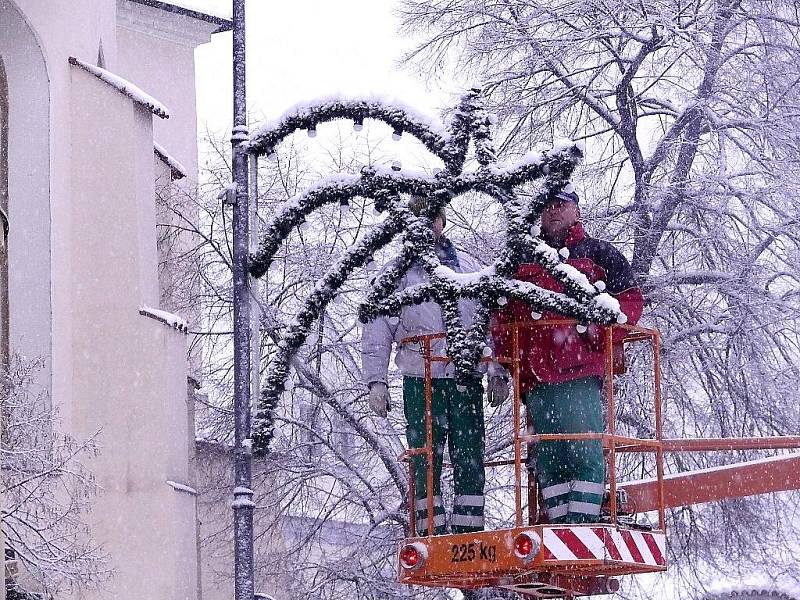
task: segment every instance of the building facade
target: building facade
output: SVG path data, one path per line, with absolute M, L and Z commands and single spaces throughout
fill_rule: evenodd
M 201 597 L 197 527 L 197 500 L 190 468 L 194 439 L 186 327 L 166 310 L 156 230 L 158 187 L 181 186 L 190 193 L 197 174 L 194 50 L 216 33 L 231 30 L 230 21 L 155 0 L 0 0 L 0 205 L 4 236 L 0 266 L 0 351 L 42 359 L 36 383 L 59 413 L 58 426 L 78 440 L 95 436 L 101 452 L 87 463 L 100 489 L 87 516 L 93 539 L 105 548 L 113 574 L 101 590 L 76 593 L 81 598 L 192 600 Z

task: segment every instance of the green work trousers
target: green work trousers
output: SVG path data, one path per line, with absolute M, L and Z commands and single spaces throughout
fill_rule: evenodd
M 581 523 L 598 521 L 604 490 L 604 460 L 601 441 L 597 440 L 580 441 L 545 441 L 534 446 L 532 463 L 550 522 L 555 523 Z M 558 384 L 540 384 L 531 392 L 525 394 L 525 400 L 536 434 L 597 432 L 603 432 L 602 395 L 602 381 L 596 377 L 589 377 Z
M 432 379 L 433 494 L 434 498 L 433 532 L 438 535 L 446 532 L 445 510 L 442 501 L 440 483 L 444 446 L 447 440 L 453 469 L 454 487 L 454 500 L 451 527 L 453 533 L 462 533 L 482 530 L 484 525 L 484 490 L 485 478 L 483 462 L 484 445 L 483 388 L 480 379 L 476 378 L 468 383 L 464 392 L 458 391 L 455 379 Z M 423 448 L 426 443 L 424 378 L 404 377 L 404 406 L 407 423 L 406 435 L 409 448 Z M 427 460 L 424 455 L 412 458 L 415 487 L 415 515 L 418 535 L 427 535 L 429 521 L 427 499 Z

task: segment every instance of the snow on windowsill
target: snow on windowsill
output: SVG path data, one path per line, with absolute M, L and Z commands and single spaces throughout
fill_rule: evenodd
M 70 64 L 81 68 L 113 87 L 126 96 L 130 98 L 134 101 L 148 108 L 151 112 L 160 117 L 165 119 L 169 119 L 169 111 L 167 107 L 132 83 L 104 69 L 82 61 L 74 57 L 70 56 L 68 60 Z
M 139 307 L 139 314 L 159 321 L 183 333 L 188 333 L 189 329 L 187 321 L 181 317 L 172 313 L 144 305 Z

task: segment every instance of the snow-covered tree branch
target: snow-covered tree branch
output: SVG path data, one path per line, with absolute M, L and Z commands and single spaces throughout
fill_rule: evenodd
M 6 543 L 21 566 L 19 578 L 24 590 L 51 595 L 98 585 L 111 574 L 103 548 L 92 541 L 84 518 L 97 488 L 91 475 L 81 462 L 95 454 L 97 449 L 93 440 L 79 442 L 59 432 L 57 416 L 47 396 L 36 391 L 32 377 L 40 366 L 37 362 L 14 355 L 2 381 L 3 406 L 2 463 L 3 531 Z
M 800 305 L 796 292 L 800 241 L 794 219 L 800 210 L 798 123 L 800 44 L 796 5 L 779 1 L 722 0 L 697 4 L 603 0 L 589 4 L 564 0 L 543 4 L 521 0 L 505 0 L 491 4 L 466 0 L 405 0 L 401 9 L 405 29 L 422 40 L 411 56 L 424 73 L 433 68 L 485 83 L 487 108 L 498 115 L 501 155 L 520 156 L 539 143 L 559 136 L 583 140 L 587 151 L 578 186 L 585 225 L 600 237 L 610 238 L 625 248 L 649 304 L 643 318 L 664 333 L 663 377 L 669 436 L 773 435 L 798 430 L 800 424 L 793 392 L 798 375 Z M 795 498 L 779 496 L 689 509 L 675 514 L 672 526 L 680 540 L 672 546 L 672 560 L 687 567 L 688 587 L 713 577 L 713 564 L 729 575 L 733 564 L 774 572 L 771 556 L 779 557 L 788 577 L 800 578 L 796 560 L 778 540 L 782 533 L 770 516 L 792 511 Z M 677 471 L 711 466 L 741 457 L 693 455 L 670 459 L 670 468 Z M 646 409 L 631 396 L 621 405 L 632 431 L 649 429 Z

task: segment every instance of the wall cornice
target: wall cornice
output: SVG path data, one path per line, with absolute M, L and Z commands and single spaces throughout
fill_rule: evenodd
M 172 42 L 194 47 L 209 42 L 213 33 L 219 29 L 218 25 L 198 20 L 186 15 L 165 11 L 158 8 L 126 0 L 117 0 L 117 14 L 116 18 L 117 26 Z

